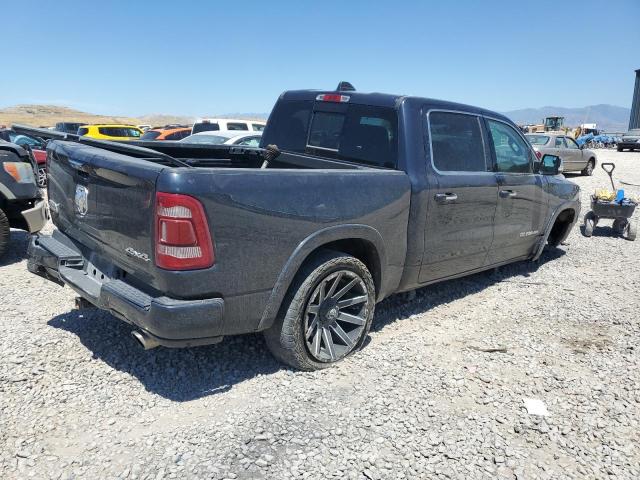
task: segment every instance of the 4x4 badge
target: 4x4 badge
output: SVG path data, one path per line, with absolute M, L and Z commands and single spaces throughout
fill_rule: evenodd
M 76 212 L 81 216 L 85 216 L 88 211 L 88 198 L 89 192 L 87 188 L 81 185 L 77 185 L 75 195 L 75 204 Z

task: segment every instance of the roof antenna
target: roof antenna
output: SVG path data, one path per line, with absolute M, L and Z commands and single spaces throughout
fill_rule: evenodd
M 350 83 L 346 81 L 341 81 L 338 85 L 336 91 L 356 91 L 355 87 Z

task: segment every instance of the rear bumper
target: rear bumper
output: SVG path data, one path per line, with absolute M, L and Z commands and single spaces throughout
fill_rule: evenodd
M 94 258 L 90 260 L 62 233 L 56 231 L 52 236 L 37 234 L 32 236 L 28 250 L 28 268 L 32 273 L 42 276 L 62 285 L 67 285 L 98 308 L 108 311 L 117 317 L 142 329 L 161 345 L 169 347 L 184 347 L 216 343 L 223 339 L 219 334 L 223 326 L 224 301 L 221 297 L 201 300 L 183 300 L 151 295 L 123 281 L 114 265 L 108 266 Z

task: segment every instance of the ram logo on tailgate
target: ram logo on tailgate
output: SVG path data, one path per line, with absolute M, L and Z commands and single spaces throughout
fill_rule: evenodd
M 75 204 L 76 212 L 81 216 L 85 216 L 88 211 L 88 198 L 89 192 L 87 188 L 81 185 L 77 185 L 75 195 Z

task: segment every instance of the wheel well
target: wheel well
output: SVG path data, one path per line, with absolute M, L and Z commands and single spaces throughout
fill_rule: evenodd
M 571 225 L 575 219 L 575 209 L 565 209 L 557 217 L 551 230 L 548 237 L 548 243 L 553 246 L 559 245 L 565 238 Z
M 376 294 L 380 292 L 382 277 L 382 273 L 379 255 L 377 250 L 373 243 L 363 239 L 354 238 L 342 239 L 325 244 L 317 248 L 308 255 L 303 264 L 305 264 L 317 255 L 320 251 L 331 250 L 342 252 L 350 255 L 358 259 L 363 262 L 372 275 L 376 290 Z

